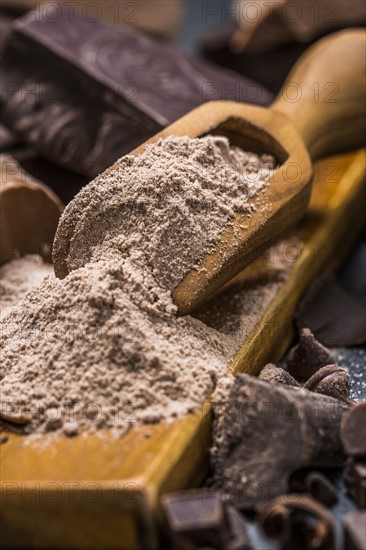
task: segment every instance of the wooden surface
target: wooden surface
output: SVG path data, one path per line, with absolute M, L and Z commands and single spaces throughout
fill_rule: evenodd
M 30 444 L 25 437 L 10 434 L 8 443 L 0 446 L 1 460 L 1 499 L 0 548 L 10 548 L 127 549 L 159 548 L 156 539 L 155 521 L 159 514 L 158 502 L 161 494 L 199 483 L 206 471 L 210 429 L 209 402 L 196 411 L 170 425 L 162 424 L 133 428 L 123 439 L 112 439 L 108 433 L 68 439 L 64 437 L 45 437 Z M 364 222 L 363 211 L 365 200 L 365 155 L 361 153 L 327 160 L 316 167 L 313 195 L 309 212 L 299 228 L 291 238 L 301 237 L 305 244 L 299 258 L 291 263 L 289 274 L 269 307 L 258 313 L 258 323 L 229 367 L 232 372 L 244 371 L 255 373 L 267 362 L 277 360 L 289 345 L 293 332 L 291 322 L 295 306 L 309 284 L 319 272 L 334 269 L 351 247 Z M 252 285 L 256 271 L 263 270 L 263 259 L 259 259 L 238 276 Z
M 41 254 L 47 261 L 51 260 L 52 245 L 54 236 L 63 207 L 62 202 L 49 187 L 34 179 L 30 174 L 26 173 L 14 159 L 7 155 L 0 155 L 0 230 L 1 240 L 0 261 L 1 265 L 20 255 L 33 254 Z

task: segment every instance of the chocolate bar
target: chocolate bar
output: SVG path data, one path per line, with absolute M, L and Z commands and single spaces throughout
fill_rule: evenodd
M 229 71 L 219 69 L 128 29 L 118 28 L 99 21 L 91 21 L 75 11 L 70 22 L 70 14 L 66 7 L 52 3 L 44 10 L 30 13 L 23 22 L 17 23 L 5 50 L 1 65 L 1 118 L 20 136 L 46 157 L 76 172 L 93 177 L 111 165 L 116 160 L 192 109 L 209 100 L 235 100 L 267 105 L 271 99 L 271 94 L 257 84 Z

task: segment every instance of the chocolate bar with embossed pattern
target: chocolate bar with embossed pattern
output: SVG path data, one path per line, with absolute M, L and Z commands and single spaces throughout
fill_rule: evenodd
M 99 21 L 90 21 L 75 11 L 70 19 L 70 11 L 52 2 L 47 9 L 32 13 L 16 25 L 3 57 L 1 68 L 2 119 L 26 141 L 48 158 L 74 171 L 93 177 L 109 166 L 118 158 L 131 150 L 164 127 L 205 101 L 224 99 L 269 104 L 270 93 L 257 84 L 231 72 L 216 68 L 165 45 L 151 40 L 131 30 L 118 28 Z

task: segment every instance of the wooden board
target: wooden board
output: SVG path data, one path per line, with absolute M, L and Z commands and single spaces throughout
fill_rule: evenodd
M 10 433 L 8 443 L 0 446 L 1 471 L 0 548 L 8 548 L 125 549 L 129 550 L 159 548 L 156 531 L 160 495 L 166 492 L 198 484 L 206 473 L 210 432 L 209 402 L 202 404 L 202 408 L 170 425 L 164 424 L 134 428 L 122 439 L 112 439 L 108 433 L 68 439 L 64 437 L 47 437 L 35 443 L 27 443 L 27 438 Z M 304 244 L 301 254 L 291 265 L 288 278 L 283 282 L 274 300 L 258 317 L 257 325 L 238 352 L 229 368 L 231 372 L 247 371 L 255 375 L 266 362 L 280 359 L 293 338 L 292 319 L 295 307 L 308 286 L 318 273 L 335 268 L 351 248 L 363 225 L 365 157 L 363 153 L 329 159 L 315 167 L 314 189 L 309 213 L 293 236 L 302 240 Z M 238 276 L 244 281 L 251 281 L 262 260 L 260 259 Z

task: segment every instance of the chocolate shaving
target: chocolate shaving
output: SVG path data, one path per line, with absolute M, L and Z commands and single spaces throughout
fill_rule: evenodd
M 268 383 L 247 375 L 242 374 L 237 376 L 231 388 L 227 404 L 222 418 L 214 416 L 214 447 L 211 454 L 215 459 L 212 463 L 214 487 L 219 488 L 241 508 L 254 508 L 276 496 L 284 494 L 288 491 L 289 476 L 296 470 L 307 467 L 341 466 L 344 459 L 339 434 L 341 420 L 343 415 L 348 409 L 347 405 L 332 398 L 303 390 Z
M 288 355 L 286 365 L 289 372 L 293 377 L 300 381 L 305 382 L 321 368 L 334 363 L 334 358 L 330 351 L 318 342 L 310 330 L 306 328 L 301 331 L 299 342 L 295 347 L 291 349 Z
M 334 280 L 327 280 L 325 285 L 310 291 L 309 295 L 305 298 L 296 315 L 296 319 L 299 326 L 309 328 L 313 333 L 317 340 L 326 346 L 334 347 L 353 346 L 366 343 L 366 307 L 359 303 Z
M 306 495 L 298 495 L 294 494 L 278 498 L 261 511 L 257 519 L 258 522 L 265 534 L 280 541 L 282 550 L 311 550 L 316 548 L 318 550 L 334 550 L 336 547 L 336 531 L 335 522 L 330 512 L 322 505 Z

